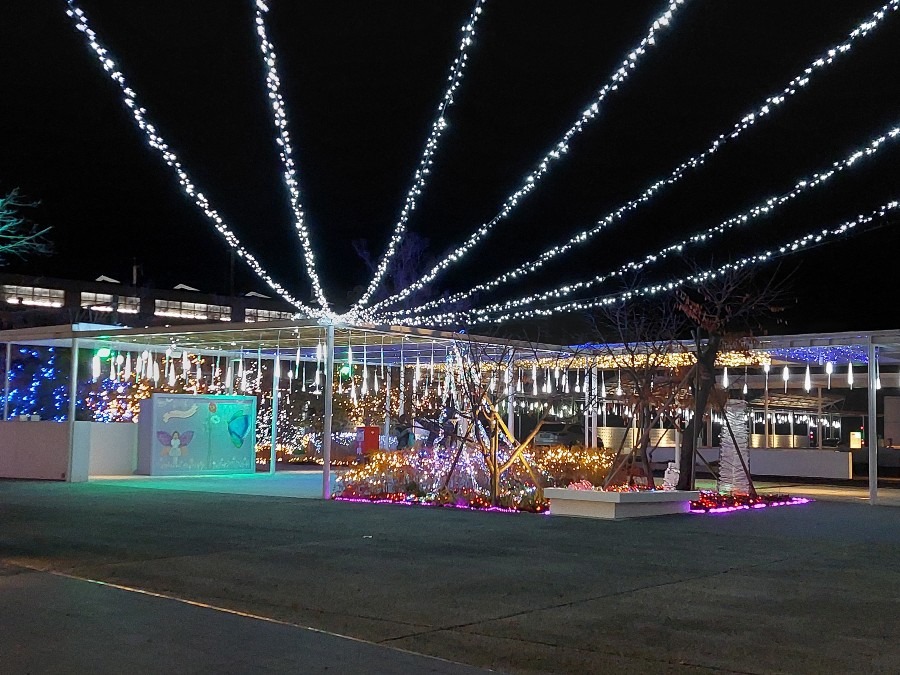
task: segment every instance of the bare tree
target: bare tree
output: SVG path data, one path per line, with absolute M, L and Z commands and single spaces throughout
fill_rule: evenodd
M 651 430 L 662 421 L 674 422 L 676 405 L 685 390 L 686 375 L 671 356 L 684 351 L 678 337 L 686 327 L 685 319 L 676 309 L 673 299 L 668 298 L 639 296 L 631 301 L 608 306 L 591 317 L 601 350 L 618 368 L 622 385 L 622 403 L 631 410 L 637 432 L 630 448 L 626 448 L 627 433 L 623 434 L 614 464 L 604 482 L 604 488 L 621 479 L 632 480 L 634 473 L 630 468 L 640 464 L 649 487 L 655 487 L 650 462 Z
M 785 298 L 787 279 L 775 274 L 765 276 L 747 268 L 720 273 L 703 283 L 682 289 L 676 293 L 676 307 L 690 323 L 693 348 L 696 361 L 692 374 L 694 414 L 684 431 L 680 452 L 681 473 L 677 489 L 687 490 L 693 487 L 693 469 L 699 431 L 698 426 L 707 410 L 715 387 L 715 362 L 721 350 L 746 347 L 754 331 L 759 328 L 764 319 L 783 310 L 782 304 Z
M 381 286 L 373 299 L 377 300 L 394 294 L 412 285 L 420 277 L 423 270 L 431 266 L 432 260 L 427 254 L 429 240 L 413 231 L 409 231 L 400 243 Z M 375 273 L 377 267 L 377 263 L 368 248 L 366 240 L 362 239 L 352 240 L 352 246 L 371 273 Z M 413 305 L 421 293 L 414 293 L 406 299 L 406 304 Z M 363 289 L 359 288 L 360 296 Z
M 24 257 L 29 254 L 44 253 L 48 250 L 43 236 L 48 232 L 50 228 L 40 228 L 28 222 L 21 214 L 21 209 L 35 206 L 35 204 L 23 199 L 18 189 L 14 189 L 6 195 L 0 198 L 0 263 L 10 256 Z

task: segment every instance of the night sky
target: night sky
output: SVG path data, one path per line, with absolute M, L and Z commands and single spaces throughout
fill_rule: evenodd
M 229 286 L 229 251 L 134 125 L 115 87 L 69 22 L 63 0 L 7 0 L 0 32 L 3 102 L 0 112 L 0 191 L 17 187 L 40 204 L 28 217 L 51 228 L 52 255 L 8 262 L 4 270 L 90 280 L 101 274 L 128 281 L 134 260 L 142 266 L 142 282 L 165 288 L 184 282 L 205 291 L 226 292 Z M 457 50 L 459 29 L 473 6 L 469 0 L 406 0 L 295 2 L 272 0 L 268 26 L 277 51 L 303 199 L 326 293 L 340 310 L 370 277 L 351 243 L 361 239 L 379 256 L 400 210 Z M 439 279 L 432 292 L 461 290 L 493 276 L 582 230 L 696 153 L 879 7 L 873 1 L 761 0 L 746 2 L 690 0 L 629 80 L 536 191 L 458 268 Z M 249 0 L 84 0 L 82 6 L 149 113 L 198 186 L 278 281 L 306 300 L 310 294 L 281 176 Z M 409 226 L 430 243 L 421 263 L 441 254 L 495 214 L 501 203 L 569 126 L 666 4 L 662 2 L 600 2 L 585 0 L 490 0 L 478 25 L 477 41 L 425 194 Z M 900 11 L 800 94 L 659 198 L 525 283 L 478 301 L 487 302 L 598 274 L 730 216 L 808 176 L 900 122 Z M 881 227 L 781 262 L 782 271 L 793 271 L 794 304 L 783 331 L 897 328 L 898 239 L 893 220 Z M 751 228 L 695 252 L 696 263 L 722 262 L 820 226 L 830 226 L 900 196 L 900 141 Z M 238 263 L 236 290 L 267 290 Z

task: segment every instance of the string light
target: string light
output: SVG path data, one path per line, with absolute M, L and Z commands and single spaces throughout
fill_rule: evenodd
M 757 264 L 762 264 L 784 255 L 789 255 L 813 245 L 817 245 L 832 237 L 846 234 L 855 228 L 872 222 L 900 208 L 900 201 L 891 201 L 868 214 L 861 214 L 833 228 L 814 231 L 778 246 L 722 265 L 668 281 L 645 286 L 618 294 L 593 299 L 572 301 L 551 307 L 517 311 L 493 316 L 485 316 L 484 311 L 451 313 L 398 320 L 402 324 L 418 325 L 443 321 L 467 321 L 471 323 L 502 323 L 506 321 L 541 316 L 550 316 L 561 312 L 583 311 L 628 301 L 636 297 L 668 292 L 687 284 L 703 284 L 724 274 Z
M 816 72 L 828 68 L 839 56 L 849 52 L 854 41 L 867 35 L 885 19 L 900 7 L 900 0 L 891 0 L 871 15 L 870 19 L 861 23 L 851 31 L 847 40 L 830 48 L 811 62 L 785 85 L 779 93 L 770 96 L 761 104 L 734 124 L 730 130 L 719 134 L 704 151 L 683 162 L 666 177 L 653 183 L 639 196 L 606 215 L 591 228 L 575 235 L 564 244 L 550 248 L 535 259 L 497 277 L 491 281 L 477 285 L 466 291 L 454 294 L 427 302 L 417 308 L 420 312 L 448 304 L 452 304 L 496 287 L 511 280 L 518 280 L 539 269 L 553 258 L 585 242 L 603 229 L 649 200 L 664 188 L 677 182 L 690 170 L 703 165 L 706 160 L 730 141 L 736 139 L 745 131 L 770 114 L 792 96 L 805 89 Z
M 136 92 L 127 84 L 124 76 L 115 60 L 111 58 L 107 49 L 102 46 L 96 33 L 90 27 L 86 15 L 73 0 L 67 0 L 68 7 L 67 14 L 73 21 L 76 29 L 84 34 L 89 47 L 96 55 L 102 67 L 119 87 L 123 96 L 123 103 L 128 107 L 137 126 L 144 132 L 149 146 L 160 154 L 164 161 L 174 172 L 184 193 L 191 198 L 222 236 L 231 249 L 246 262 L 256 275 L 281 297 L 302 312 L 310 316 L 316 316 L 317 312 L 295 298 L 269 275 L 256 259 L 241 243 L 216 210 L 212 208 L 206 196 L 198 190 L 179 160 L 176 154 L 165 141 L 155 126 L 148 119 L 147 110 L 138 104 Z
M 498 214 L 471 234 L 468 239 L 435 265 L 417 281 L 404 289 L 373 305 L 369 313 L 400 301 L 429 284 L 443 271 L 460 259 L 489 234 L 495 225 L 510 215 L 517 205 L 534 190 L 550 169 L 568 151 L 571 140 L 578 134 L 584 131 L 599 114 L 600 106 L 611 93 L 617 90 L 628 78 L 642 57 L 656 42 L 656 35 L 669 25 L 680 7 L 684 4 L 685 0 L 670 0 L 665 11 L 653 21 L 646 35 L 634 49 L 630 50 L 617 69 L 599 91 L 589 106 L 584 109 L 575 122 L 529 174 L 517 190 L 507 197 Z
M 786 394 L 787 392 L 789 379 L 790 377 L 790 371 L 788 366 L 784 366 L 782 374 L 782 378 L 784 382 L 784 388 Z
M 449 84 L 438 107 L 438 114 L 432 125 L 431 130 L 418 166 L 413 177 L 413 183 L 407 194 L 405 202 L 384 254 L 378 264 L 374 275 L 367 289 L 354 306 L 351 312 L 365 307 L 380 284 L 405 234 L 410 214 L 417 206 L 417 199 L 425 188 L 442 135 L 448 125 L 446 116 L 447 110 L 454 102 L 454 94 L 461 84 L 468 59 L 467 51 L 474 41 L 476 24 L 482 12 L 487 0 L 476 0 L 475 6 L 461 30 L 462 34 L 457 57 L 452 64 L 448 78 Z
M 811 382 L 811 376 L 810 367 L 807 363 L 805 374 L 804 383 L 804 389 L 808 394 L 811 390 L 812 385 Z
M 289 193 L 295 228 L 302 245 L 306 269 L 317 301 L 323 309 L 328 310 L 328 303 L 324 295 L 316 269 L 315 259 L 310 240 L 309 231 L 300 201 L 299 186 L 292 154 L 292 148 L 284 101 L 279 91 L 280 83 L 276 65 L 277 59 L 273 44 L 267 35 L 265 17 L 269 10 L 268 6 L 261 0 L 256 0 L 256 29 L 264 64 L 267 69 L 266 83 L 269 93 L 269 99 L 278 136 L 276 140 L 279 147 L 279 154 L 283 168 L 283 181 Z
M 827 376 L 827 384 L 829 391 L 831 388 L 831 377 L 833 373 L 833 362 L 829 360 L 826 364 L 825 369 Z
M 492 312 L 503 311 L 547 300 L 565 297 L 577 291 L 582 291 L 616 277 L 639 271 L 672 255 L 682 255 L 685 249 L 693 245 L 702 245 L 734 228 L 770 214 L 783 204 L 796 198 L 808 190 L 818 187 L 835 175 L 851 167 L 862 158 L 876 154 L 885 143 L 900 139 L 900 127 L 893 127 L 887 132 L 876 137 L 864 146 L 855 150 L 841 160 L 833 162 L 829 168 L 815 173 L 810 177 L 798 180 L 789 191 L 779 196 L 769 197 L 743 212 L 731 217 L 715 226 L 665 247 L 637 262 L 633 260 L 622 264 L 616 271 L 584 281 L 568 284 L 552 290 L 478 308 L 462 313 L 446 313 L 429 316 L 429 322 L 449 320 L 458 321 L 461 315 L 469 323 L 477 323 Z M 787 246 L 795 249 L 813 243 L 819 243 L 823 237 L 842 233 L 833 231 L 829 234 L 814 233 L 793 241 Z M 663 284 L 645 287 L 650 294 L 675 288 Z M 896 202 L 891 202 L 877 210 L 879 214 L 896 208 Z M 421 324 L 421 313 L 410 317 L 409 323 Z M 527 312 L 506 314 L 511 318 L 521 318 L 527 316 Z M 390 317 L 404 323 L 408 322 L 398 317 Z M 861 223 L 855 222 L 849 229 Z M 856 219 L 866 219 L 865 215 Z
M 848 363 L 848 375 L 847 379 L 849 387 L 852 391 L 854 382 L 853 365 L 852 361 Z

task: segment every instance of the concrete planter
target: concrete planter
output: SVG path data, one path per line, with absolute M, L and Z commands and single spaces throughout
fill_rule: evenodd
M 689 512 L 690 502 L 699 498 L 699 491 L 668 491 L 604 492 L 593 490 L 575 490 L 563 488 L 546 488 L 543 493 L 550 502 L 550 515 L 578 516 L 605 519 L 620 519 L 653 516 Z

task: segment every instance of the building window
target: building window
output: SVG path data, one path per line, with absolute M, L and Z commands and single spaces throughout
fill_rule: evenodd
M 64 303 L 64 291 L 60 289 L 55 289 L 25 286 L 5 285 L 1 285 L 0 292 L 3 301 L 9 304 L 13 304 L 44 307 L 62 307 Z
M 173 301 L 156 299 L 155 304 L 155 315 L 170 317 L 212 321 L 231 321 L 231 308 L 227 306 L 201 303 Z
M 140 301 L 138 297 L 118 296 L 114 296 L 110 294 L 87 292 L 81 292 L 81 307 L 100 312 L 109 312 L 118 311 L 119 313 L 138 314 L 140 307 Z
M 250 308 L 245 309 L 245 322 L 260 322 L 291 319 L 293 315 L 291 312 L 269 310 Z

